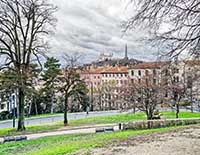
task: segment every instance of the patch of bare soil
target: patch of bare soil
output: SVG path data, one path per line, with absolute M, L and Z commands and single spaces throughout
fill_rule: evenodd
M 165 131 L 149 133 L 136 135 L 133 135 L 126 139 L 124 139 L 120 141 L 103 148 L 95 148 L 90 150 L 90 154 L 93 155 L 200 155 L 200 125 L 193 125 L 195 126 L 191 126 L 184 128 L 172 129 L 168 131 Z

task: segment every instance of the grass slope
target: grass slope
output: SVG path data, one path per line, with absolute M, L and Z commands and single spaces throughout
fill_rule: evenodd
M 89 117 L 85 118 L 78 119 L 72 120 L 69 121 L 69 125 L 72 126 L 82 126 L 86 125 L 103 124 L 120 123 L 137 120 L 143 120 L 147 118 L 143 112 L 139 112 L 134 114 L 133 113 L 125 114 L 118 114 L 106 116 Z M 63 127 L 63 122 L 57 122 L 55 123 L 38 125 L 34 125 L 28 126 L 25 128 L 28 129 L 24 132 L 22 133 L 34 133 L 39 132 L 50 131 L 58 129 L 62 127 Z M 16 129 L 10 128 L 6 128 L 4 129 L 0 129 L 0 136 L 23 134 L 20 132 L 16 131 Z M 180 112 L 179 116 L 181 117 L 179 118 L 189 118 L 200 117 L 200 113 L 198 112 L 190 113 L 192 112 Z M 175 118 L 175 112 L 167 111 L 163 112 L 160 113 L 162 113 L 164 118 Z
M 132 130 L 116 132 L 109 133 L 89 134 L 81 134 L 63 135 L 50 137 L 46 137 L 33 140 L 19 142 L 15 142 L 7 143 L 0 145 L 0 151 L 1 155 L 14 155 L 12 154 L 21 155 L 62 155 L 67 153 L 71 153 L 80 149 L 85 149 L 93 147 L 102 146 L 109 144 L 116 140 L 127 138 L 131 135 L 136 134 L 140 134 L 150 132 L 161 131 L 168 130 L 176 127 L 170 127 L 166 128 L 155 129 L 145 130 Z

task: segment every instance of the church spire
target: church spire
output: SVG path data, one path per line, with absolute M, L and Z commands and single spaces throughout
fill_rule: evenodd
M 128 60 L 128 48 L 126 43 L 125 48 L 125 55 L 124 59 Z

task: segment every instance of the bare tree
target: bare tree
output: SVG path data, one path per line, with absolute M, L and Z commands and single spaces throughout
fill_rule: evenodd
M 7 68 L 11 68 L 15 71 L 17 75 L 18 95 L 18 101 L 19 99 L 18 107 L 19 111 L 18 118 L 18 130 L 25 130 L 24 119 L 24 106 L 25 88 L 27 84 L 27 75 L 30 65 L 31 61 L 36 60 L 40 65 L 39 55 L 44 55 L 46 48 L 45 36 L 50 32 L 50 25 L 54 24 L 54 19 L 52 15 L 56 10 L 56 9 L 53 5 L 49 4 L 44 0 L 1 0 L 0 3 L 0 52 L 1 58 L 5 60 L 5 62 L 1 69 Z
M 170 0 L 166 1 L 160 0 L 130 0 L 137 7 L 136 12 L 125 24 L 125 30 L 140 26 L 149 28 L 153 37 L 150 39 L 155 40 L 160 42 L 164 44 L 168 49 L 166 53 L 163 53 L 173 57 L 178 55 L 185 50 L 189 51 L 191 55 L 199 56 L 200 54 L 200 4 L 199 0 Z
M 182 99 L 186 96 L 186 92 L 187 88 L 184 76 L 184 66 L 183 69 L 181 65 L 182 63 L 178 61 L 170 61 L 165 67 L 166 70 L 163 70 L 165 73 L 163 77 L 164 83 L 166 83 L 167 93 L 169 97 L 168 98 L 169 101 L 173 103 L 171 105 L 172 109 L 173 109 L 175 105 L 176 117 L 177 118 L 179 118 L 180 108 L 180 103 Z
M 87 89 L 85 84 L 84 81 L 81 80 L 80 77 L 79 73 L 77 73 L 76 67 L 77 62 L 80 57 L 81 56 L 71 56 L 66 54 L 64 58 L 67 64 L 63 70 L 63 76 L 60 77 L 60 90 L 63 94 L 64 92 L 64 100 L 65 98 L 64 105 L 64 124 L 65 126 L 68 125 L 68 121 L 67 116 L 68 107 L 69 97 L 71 97 L 73 95 L 79 96 L 79 94 L 85 94 L 87 93 Z
M 156 109 L 158 105 L 159 105 L 163 102 L 164 98 L 164 89 L 161 84 L 157 76 L 156 80 L 155 82 L 155 77 L 152 75 L 147 75 L 135 80 L 135 82 L 130 85 L 129 86 L 129 91 L 131 91 L 132 98 L 134 95 L 134 100 L 133 98 L 131 99 L 136 101 L 135 106 L 140 110 L 145 112 L 147 116 L 148 121 L 149 120 L 153 119 L 153 116 Z

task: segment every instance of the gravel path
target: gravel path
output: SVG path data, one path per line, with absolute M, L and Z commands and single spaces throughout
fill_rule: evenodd
M 95 148 L 91 150 L 90 149 L 91 155 L 200 155 L 200 125 L 195 125 L 189 127 L 176 129 L 172 129 L 168 131 L 149 133 L 139 135 L 135 135 L 111 145 L 106 148 Z

